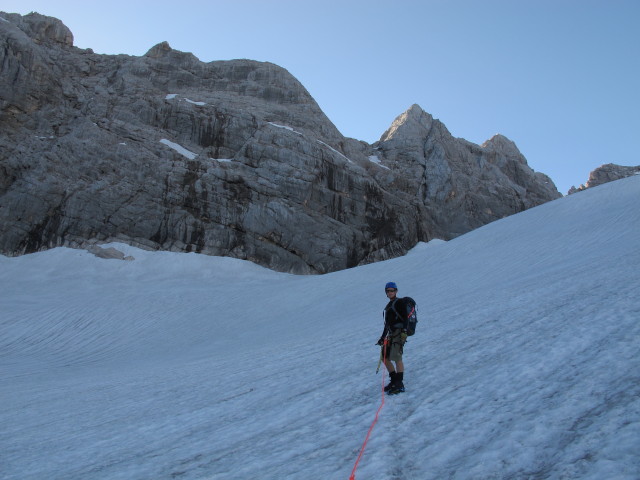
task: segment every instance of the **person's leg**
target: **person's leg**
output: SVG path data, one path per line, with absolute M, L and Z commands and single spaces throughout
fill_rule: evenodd
M 391 342 L 390 347 L 388 351 L 388 355 L 386 359 L 388 364 L 395 363 L 394 371 L 398 373 L 404 371 L 403 356 L 403 343 L 400 336 L 400 330 L 398 330 L 396 334 L 392 335 L 390 341 Z
M 385 365 L 389 374 L 396 372 L 396 369 L 392 361 L 387 358 L 386 360 L 385 358 Z
M 384 387 L 384 391 L 387 392 L 391 389 L 392 389 L 395 383 L 397 375 L 399 375 L 394 371 L 389 371 L 389 383 Z
M 403 351 L 403 343 L 400 338 L 400 334 L 392 338 L 392 343 L 390 351 L 390 364 L 392 361 L 395 365 L 395 373 L 392 378 L 392 382 L 386 391 L 390 394 L 393 394 L 405 391 L 403 380 L 404 374 Z
M 389 390 L 390 393 L 394 393 L 403 392 L 405 391 L 404 382 L 403 384 L 404 376 L 404 372 L 400 372 L 396 373 L 392 387 Z

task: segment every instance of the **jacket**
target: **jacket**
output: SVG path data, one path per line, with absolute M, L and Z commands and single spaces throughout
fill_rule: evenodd
M 408 321 L 408 317 L 401 312 L 406 312 L 407 306 L 403 298 L 397 298 L 388 302 L 384 309 L 384 317 L 385 321 L 384 328 L 381 338 L 385 337 L 390 333 L 398 329 L 406 330 Z

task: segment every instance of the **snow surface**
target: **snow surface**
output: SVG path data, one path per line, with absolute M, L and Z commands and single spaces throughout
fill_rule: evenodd
M 198 155 L 192 152 L 178 144 L 171 141 L 167 139 L 161 139 L 159 142 L 171 148 L 180 154 L 186 157 L 191 160 L 195 159 Z
M 324 142 L 320 141 L 321 140 L 316 140 L 317 142 L 326 147 L 344 159 L 350 163 L 354 163 L 351 160 L 340 152 Z
M 368 157 L 369 161 L 383 168 L 390 170 L 390 169 L 382 164 L 381 161 L 377 155 L 372 155 Z
M 198 101 L 194 101 L 189 99 L 185 97 L 185 101 L 187 101 L 187 102 L 198 106 L 202 106 L 207 105 L 206 102 Z
M 203 106 L 208 104 L 205 102 L 199 101 L 195 101 L 185 97 L 182 98 L 187 102 L 198 106 Z M 166 100 L 170 100 L 174 99 L 179 95 L 177 94 L 167 94 L 165 97 Z
M 297 134 L 299 135 L 303 135 L 302 133 L 297 131 L 292 127 L 284 125 L 277 124 L 272 122 L 267 122 L 268 124 L 273 126 L 277 128 L 284 129 Z
M 421 243 L 405 257 L 321 276 L 298 276 L 273 272 L 245 261 L 188 254 L 144 251 L 120 244 L 111 245 L 136 258 L 129 262 L 97 258 L 85 251 L 62 248 L 14 258 L 0 257 L 0 476 L 4 479 L 336 479 L 347 480 L 380 401 L 381 375 L 375 375 L 385 299 L 383 285 L 392 279 L 400 285 L 400 293 L 418 300 L 419 323 L 405 350 L 407 392 L 387 399 L 356 474 L 355 479 L 640 479 L 640 219 L 640 177 L 635 176 L 572 195 L 491 224 L 449 242 Z

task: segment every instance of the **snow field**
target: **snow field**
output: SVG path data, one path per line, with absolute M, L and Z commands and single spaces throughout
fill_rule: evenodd
M 480 479 L 525 478 L 636 479 L 640 477 L 640 301 L 637 294 L 640 286 L 640 177 L 633 177 L 578 193 L 493 223 L 454 240 L 419 245 L 405 257 L 321 276 L 297 276 L 273 272 L 244 261 L 187 254 L 142 251 L 125 245 L 113 245 L 136 259 L 131 262 L 99 259 L 86 252 L 61 248 L 16 258 L 0 257 L 0 405 L 0 475 L 4 479 L 347 479 L 380 401 L 381 376 L 375 374 L 385 298 L 382 286 L 391 279 L 418 302 L 419 328 L 405 348 L 407 393 L 387 398 L 356 475 L 356 479 Z

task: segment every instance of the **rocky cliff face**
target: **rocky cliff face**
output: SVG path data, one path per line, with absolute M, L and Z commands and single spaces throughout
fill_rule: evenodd
M 588 181 L 577 188 L 574 186 L 569 190 L 568 194 L 572 194 L 580 191 L 606 183 L 631 176 L 640 174 L 640 166 L 622 166 L 614 164 L 605 164 L 590 172 Z
M 244 60 L 201 62 L 190 54 L 173 50 L 166 42 L 155 46 L 143 57 L 100 55 L 73 47 L 73 34 L 58 20 L 33 13 L 25 16 L 0 13 L 0 253 L 17 255 L 63 245 L 76 246 L 116 240 L 147 248 L 230 256 L 250 260 L 273 269 L 301 273 L 323 273 L 401 255 L 421 240 L 449 239 L 487 223 L 561 196 L 549 178 L 531 170 L 513 142 L 499 135 L 480 146 L 451 136 L 444 125 L 415 105 L 398 117 L 375 145 L 343 137 L 296 78 L 274 64 Z

